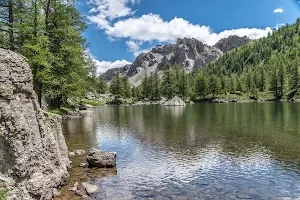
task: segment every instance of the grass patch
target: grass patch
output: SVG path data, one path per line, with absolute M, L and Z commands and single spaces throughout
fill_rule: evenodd
M 73 111 L 73 109 L 69 107 L 63 106 L 59 107 L 61 108 L 49 109 L 48 112 L 60 115 L 64 115 L 71 111 Z
M 80 103 L 85 104 L 87 104 L 93 106 L 101 106 L 105 104 L 105 103 L 99 101 L 93 100 L 85 100 Z
M 3 188 L 0 188 L 0 200 L 7 200 L 8 198 L 8 190 Z

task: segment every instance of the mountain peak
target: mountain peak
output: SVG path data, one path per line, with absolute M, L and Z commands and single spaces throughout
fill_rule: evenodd
M 121 68 L 116 69 L 112 69 L 108 71 L 104 74 L 104 78 L 109 81 L 111 80 L 115 72 L 115 71 L 119 70 L 120 74 L 124 76 L 128 76 L 131 84 L 135 85 L 139 85 L 143 77 L 147 74 L 156 72 L 160 73 L 164 68 L 167 63 L 170 63 L 173 67 L 173 65 L 177 65 L 183 68 L 185 71 L 190 72 L 194 71 L 211 62 L 219 58 L 223 53 L 232 49 L 243 45 L 250 41 L 250 39 L 246 37 L 233 36 L 229 36 L 228 38 L 223 39 L 218 42 L 213 46 L 209 46 L 194 38 L 178 38 L 175 44 L 158 45 L 149 52 L 140 54 L 136 59 L 131 65 L 127 65 Z
M 236 35 L 232 35 L 230 36 L 222 39 L 217 42 L 214 46 L 215 47 L 221 50 L 221 51 L 226 52 L 238 47 L 239 47 L 251 41 L 247 36 L 241 37 L 240 37 Z

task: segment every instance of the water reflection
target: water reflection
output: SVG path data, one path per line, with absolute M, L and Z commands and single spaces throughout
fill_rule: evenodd
M 299 181 L 300 163 L 299 156 L 300 151 L 299 104 L 287 103 L 255 103 L 251 104 L 202 104 L 184 107 L 167 108 L 160 106 L 112 107 L 103 107 L 95 109 L 92 115 L 84 118 L 65 122 L 64 127 L 67 142 L 70 149 L 81 148 L 86 149 L 95 146 L 107 151 L 117 151 L 117 157 L 118 175 L 111 177 L 107 177 L 101 180 L 96 177 L 92 180 L 103 188 L 103 192 L 97 196 L 109 199 L 121 199 L 163 197 L 172 198 L 187 197 L 215 199 L 243 199 L 247 198 L 272 199 L 288 197 L 295 198 L 300 196 L 300 185 Z

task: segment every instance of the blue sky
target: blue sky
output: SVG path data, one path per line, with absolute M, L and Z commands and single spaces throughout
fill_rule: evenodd
M 234 34 L 241 36 L 246 35 L 252 39 L 263 37 L 274 28 L 283 24 L 290 23 L 294 23 L 300 15 L 300 0 L 86 0 L 88 1 L 80 0 L 77 5 L 89 26 L 83 34 L 90 44 L 89 51 L 98 67 L 98 72 L 101 73 L 111 68 L 119 67 L 132 62 L 139 53 L 148 51 L 157 44 L 174 43 L 177 38 L 189 37 L 193 37 L 207 44 L 212 45 L 220 39 L 228 36 Z

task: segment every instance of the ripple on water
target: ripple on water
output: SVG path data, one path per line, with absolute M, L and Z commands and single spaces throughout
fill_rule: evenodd
M 283 130 L 273 129 L 278 126 L 275 116 L 268 111 L 274 107 L 255 107 L 256 111 L 264 113 L 259 115 L 250 115 L 254 109 L 250 104 L 243 107 L 239 105 L 220 105 L 225 107 L 213 115 L 214 109 L 208 105 L 180 110 L 180 112 L 171 112 L 160 107 L 118 108 L 100 108 L 91 119 L 78 120 L 79 126 L 88 127 L 78 130 L 72 128 L 72 135 L 83 134 L 84 136 L 78 138 L 90 137 L 90 146 L 96 146 L 103 150 L 117 152 L 117 163 L 118 171 L 115 175 L 102 178 L 90 177 L 89 180 L 100 186 L 104 190 L 95 196 L 99 199 L 201 199 L 270 199 L 295 198 L 300 196 L 300 181 L 299 164 L 294 154 L 300 155 L 300 138 L 296 135 L 282 135 Z M 298 124 L 297 120 L 289 119 L 290 123 Z M 73 141 L 75 145 L 83 141 Z M 298 131 L 296 124 L 293 130 Z M 72 141 L 68 141 L 68 145 L 72 145 Z M 252 117 L 252 121 L 246 117 Z

